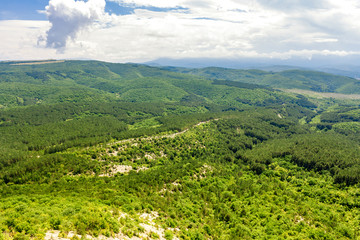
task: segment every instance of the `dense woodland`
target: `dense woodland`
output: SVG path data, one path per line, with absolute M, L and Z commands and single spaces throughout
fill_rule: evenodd
M 280 73 L 218 69 L 215 77 L 212 69 L 202 70 L 151 67 L 133 64 L 118 64 L 90 61 L 67 61 L 60 63 L 20 66 L 8 61 L 0 64 L 0 239 L 44 239 L 46 234 L 57 233 L 59 237 L 77 239 L 88 235 L 94 238 L 105 237 L 155 239 L 360 239 L 360 150 L 360 101 L 354 100 L 323 99 L 278 91 L 260 79 L 270 78 L 283 88 L 302 83 L 309 89 L 316 90 L 321 85 L 323 90 L 346 89 L 340 83 L 345 78 L 316 72 L 289 71 Z M 345 84 L 357 84 L 353 79 L 347 78 Z

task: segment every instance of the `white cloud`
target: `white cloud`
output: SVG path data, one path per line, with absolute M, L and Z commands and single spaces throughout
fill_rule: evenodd
M 0 39 L 0 60 L 9 60 L 13 59 L 18 60 L 37 58 L 41 56 L 40 58 L 43 58 L 40 53 L 43 50 L 36 47 L 37 39 L 39 35 L 44 34 L 49 25 L 48 21 L 28 21 L 13 20 L 9 21 L 0 21 L 0 35 L 2 36 Z
M 49 19 L 48 23 L 35 21 L 22 24 L 18 22 L 0 22 L 0 33 L 3 37 L 0 41 L 0 59 L 9 59 L 11 55 L 29 59 L 42 56 L 46 58 L 85 58 L 121 62 L 136 61 L 145 61 L 163 57 L 174 58 L 201 58 L 205 57 L 218 58 L 258 57 L 265 58 L 291 58 L 292 56 L 309 58 L 313 55 L 327 55 L 342 56 L 360 54 L 360 7 L 356 0 L 351 0 L 340 2 L 336 0 L 303 1 L 295 0 L 286 2 L 277 0 L 219 0 L 111 0 L 124 5 L 136 7 L 134 14 L 118 16 L 104 13 L 105 0 L 88 0 L 87 2 L 79 0 L 51 0 L 45 11 Z M 181 8 L 161 11 L 151 11 L 150 7 L 165 8 Z M 39 36 L 43 36 L 42 48 L 35 45 Z M 37 29 L 28 28 L 32 23 Z
M 305 11 L 309 9 L 316 10 L 322 9 L 326 9 L 330 6 L 326 0 L 286 0 L 288 1 L 280 0 L 257 0 L 257 2 L 267 8 L 270 8 L 276 11 L 285 11 L 287 12 L 292 11 L 290 12 L 297 11 Z
M 39 38 L 46 41 L 46 47 L 54 48 L 64 50 L 69 39 L 75 40 L 80 32 L 92 26 L 98 21 L 100 21 L 104 18 L 105 0 L 90 0 L 86 2 L 82 1 L 68 0 L 50 0 L 45 12 L 51 24 L 51 28 L 46 33 L 45 38 Z

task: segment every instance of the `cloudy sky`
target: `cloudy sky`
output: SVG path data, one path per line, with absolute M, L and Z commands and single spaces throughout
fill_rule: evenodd
M 344 57 L 360 56 L 360 1 L 355 0 L 241 0 L 95 0 L 1 0 L 0 11 L 0 60 L 51 59 L 94 59 L 115 62 L 142 62 L 160 58 L 220 58 L 224 59 L 251 58 L 285 59 L 294 58 L 311 59 L 315 56 Z

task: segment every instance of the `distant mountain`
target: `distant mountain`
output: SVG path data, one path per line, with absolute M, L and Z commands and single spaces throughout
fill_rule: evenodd
M 344 61 L 340 62 L 336 57 L 315 57 L 311 59 L 300 58 L 280 59 L 243 58 L 235 59 L 202 58 L 178 59 L 161 58 L 148 62 L 143 63 L 152 66 L 169 66 L 191 68 L 196 68 L 217 67 L 239 69 L 257 69 L 267 71 L 274 71 L 274 72 L 297 69 L 304 70 L 319 71 L 355 78 L 360 78 L 360 66 L 354 65 L 358 60 L 350 57 L 341 59 Z
M 162 58 L 151 61 L 143 63 L 152 66 L 171 66 L 189 68 L 197 68 L 214 67 L 218 67 L 240 69 L 259 69 L 271 67 L 275 65 L 280 66 L 287 66 L 293 69 L 296 69 L 300 67 L 292 67 L 291 64 L 282 62 L 283 61 L 277 62 L 268 62 L 268 60 L 256 59 L 228 59 L 206 58 L 191 58 L 179 59 Z
M 332 74 L 346 76 L 354 78 L 359 80 L 360 78 L 360 66 L 347 65 L 347 66 L 323 67 L 325 68 L 318 69 L 324 72 L 330 73 Z

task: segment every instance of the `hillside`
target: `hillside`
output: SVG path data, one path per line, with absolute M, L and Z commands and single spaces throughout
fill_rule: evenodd
M 359 100 L 344 99 L 312 98 L 297 94 L 283 92 L 260 84 L 269 72 L 248 71 L 248 81 L 219 77 L 197 76 L 188 72 L 181 73 L 138 64 L 119 64 L 91 61 L 50 61 L 45 64 L 0 62 L 0 239 L 78 239 L 85 237 L 98 239 L 360 239 L 358 233 L 360 206 L 359 197 L 360 171 L 360 123 Z M 301 83 L 304 79 L 298 76 L 306 73 L 294 71 L 288 76 Z M 340 77 L 333 76 L 334 86 L 341 88 Z M 314 75 L 323 73 L 309 73 L 308 78 L 315 82 Z
M 116 64 L 92 61 L 67 61 L 58 63 L 35 65 L 20 65 L 9 62 L 0 64 L 0 97 L 2 106 L 24 106 L 42 103 L 49 104 L 63 102 L 94 101 L 109 101 L 113 100 L 131 102 L 173 102 L 186 101 L 190 98 L 195 98 L 199 101 L 206 103 L 236 106 L 244 106 L 240 101 L 236 101 L 236 96 L 246 95 L 247 100 L 253 104 L 260 104 L 269 100 L 281 101 L 288 98 L 283 94 L 261 86 L 248 84 L 236 88 L 227 86 L 227 82 L 218 82 L 214 85 L 213 80 L 177 73 L 143 65 L 129 64 Z
M 356 94 L 360 93 L 360 83 L 358 79 L 321 72 L 301 70 L 289 70 L 277 72 L 270 72 L 258 70 L 244 70 L 221 68 L 213 67 L 198 69 L 192 69 L 169 67 L 165 67 L 161 69 L 171 70 L 170 71 L 185 73 L 197 76 L 202 76 L 210 79 L 227 80 L 244 82 L 269 86 L 274 88 L 297 89 L 301 89 L 322 92 L 330 92 L 350 94 Z

